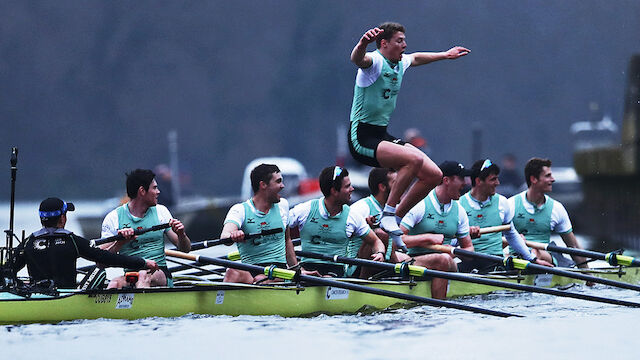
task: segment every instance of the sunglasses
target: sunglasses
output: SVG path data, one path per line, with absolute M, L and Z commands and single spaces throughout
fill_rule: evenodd
M 488 168 L 493 165 L 490 159 L 486 159 L 483 163 L 480 169 L 480 172 L 484 171 L 483 170 Z
M 332 181 L 335 181 L 338 176 L 342 173 L 343 169 L 341 167 L 337 166 L 335 166 L 334 169 Z

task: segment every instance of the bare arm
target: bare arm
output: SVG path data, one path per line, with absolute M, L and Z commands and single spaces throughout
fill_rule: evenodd
M 169 239 L 180 251 L 185 252 L 189 252 L 191 249 L 191 242 L 189 238 L 186 234 L 184 226 L 179 220 L 175 219 L 171 219 L 169 222 L 172 228 L 165 233 Z
M 441 245 L 444 239 L 444 235 L 440 234 L 435 234 L 429 233 L 413 235 L 408 235 L 408 229 L 402 225 L 400 225 L 400 229 L 405 235 L 402 236 L 402 240 L 403 240 L 408 248 L 419 247 L 424 247 L 428 245 Z
M 567 232 L 569 233 L 560 234 L 561 237 L 567 246 L 573 248 L 582 249 L 582 248 L 578 242 L 573 232 Z M 583 263 L 587 260 L 584 257 L 571 255 L 572 259 L 577 263 L 575 264 L 581 264 L 577 267 L 582 268 L 589 268 L 587 263 Z
M 367 46 L 372 42 L 374 42 L 378 35 L 384 31 L 378 28 L 374 28 L 367 31 L 361 38 L 352 51 L 350 59 L 356 65 L 361 68 L 367 68 L 372 65 L 372 61 L 371 57 L 366 54 Z
M 474 249 L 472 241 L 470 236 L 468 234 L 467 236 L 460 238 L 458 238 L 458 239 L 460 246 L 461 249 L 469 251 L 474 251 Z
M 382 242 L 377 236 L 374 231 L 369 231 L 363 238 L 363 242 L 371 247 L 374 251 L 372 256 L 372 260 L 377 261 L 384 261 L 386 250 L 385 246 Z
M 294 248 L 290 234 L 290 230 L 287 226 L 285 234 L 285 247 L 287 263 L 289 267 L 293 267 L 294 266 L 298 263 Z
M 456 59 L 463 56 L 467 55 L 470 51 L 470 50 L 460 46 L 456 46 L 444 52 L 418 52 L 410 54 L 413 58 L 411 66 L 417 66 L 427 64 L 436 61 L 447 59 Z

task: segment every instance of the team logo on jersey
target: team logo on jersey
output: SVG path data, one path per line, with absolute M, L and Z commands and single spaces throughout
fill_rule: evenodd
M 326 232 L 330 231 L 330 227 L 329 224 L 322 224 L 321 227 L 321 231 Z
M 476 222 L 480 224 L 484 223 L 485 218 L 484 218 L 482 214 L 478 214 L 476 217 Z
M 249 224 L 253 224 L 255 223 L 255 219 L 253 218 L 247 218 L 247 223 Z
M 318 222 L 316 217 L 311 217 L 310 222 L 315 223 L 317 223 Z
M 524 214 L 520 213 L 518 213 L 516 217 L 519 219 L 524 219 Z
M 436 224 L 436 228 L 441 229 L 443 229 L 445 227 L 445 223 L 444 220 L 438 220 Z
M 533 218 L 529 218 L 529 224 L 535 224 L 535 219 Z
M 47 247 L 47 240 L 45 239 L 37 239 L 39 240 L 35 240 L 33 244 L 34 249 L 39 250 L 45 250 Z
M 388 72 L 382 74 L 384 75 L 382 76 L 386 77 L 390 77 L 392 74 Z
M 123 229 L 126 228 L 130 228 L 130 223 L 124 223 L 122 227 Z
M 434 219 L 434 215 L 430 213 L 428 213 L 426 217 L 426 219 Z

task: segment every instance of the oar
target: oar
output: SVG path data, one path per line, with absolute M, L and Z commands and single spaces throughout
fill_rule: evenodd
M 191 251 L 193 251 L 215 246 L 225 244 L 231 244 L 234 242 L 229 238 L 220 238 L 222 239 L 208 240 L 197 242 L 191 244 Z M 283 228 L 276 228 L 272 229 L 263 230 L 260 232 L 245 234 L 244 239 L 247 240 L 267 235 L 275 234 L 283 232 Z
M 105 238 L 97 239 L 90 240 L 91 246 L 96 246 L 111 242 L 122 240 L 125 238 L 120 234 L 118 234 L 113 236 Z M 141 235 L 148 232 L 162 230 L 170 227 L 170 223 L 164 223 L 166 224 L 161 224 L 150 227 L 149 228 L 137 229 L 134 230 L 134 235 Z
M 304 275 L 294 271 L 285 269 L 281 269 L 274 266 L 264 267 L 247 264 L 221 259 L 183 253 L 178 251 L 169 250 L 165 250 L 166 255 L 201 262 L 247 271 L 257 271 L 262 272 L 270 278 L 279 278 L 287 280 L 301 281 L 313 284 L 334 287 L 383 296 L 422 303 L 432 306 L 440 306 L 500 317 L 522 316 L 488 309 L 478 308 L 450 302 L 380 289 L 318 277 Z
M 480 235 L 491 233 L 500 232 L 506 231 L 510 229 L 511 225 L 509 224 L 504 224 L 506 225 L 502 225 L 489 227 L 480 228 Z
M 545 288 L 521 284 L 512 283 L 498 280 L 479 277 L 458 273 L 431 270 L 421 266 L 411 265 L 403 263 L 394 264 L 378 262 L 370 260 L 337 256 L 329 256 L 310 252 L 300 251 L 296 251 L 297 255 L 305 257 L 325 260 L 340 263 L 377 268 L 383 270 L 389 270 L 401 275 L 405 276 L 409 275 L 419 277 L 426 276 L 479 284 L 498 287 L 545 294 L 597 302 L 634 307 L 640 307 L 640 303 L 626 301 L 582 294 L 567 292 L 551 288 Z
M 611 286 L 633 290 L 640 291 L 640 286 L 593 276 L 586 275 L 578 272 L 573 272 L 545 266 L 532 263 L 526 260 L 510 257 L 504 258 L 497 256 L 478 253 L 457 248 L 445 245 L 427 245 L 424 247 L 444 253 L 449 253 L 465 257 L 482 259 L 496 263 L 504 264 L 508 268 L 523 270 L 529 270 L 541 273 L 546 273 L 582 280 L 589 282 L 599 283 Z
M 526 245 L 536 249 L 568 254 L 607 261 L 610 265 L 615 266 L 621 265 L 622 266 L 640 267 L 640 260 L 633 257 L 621 255 L 614 252 L 607 253 L 603 253 L 587 250 L 557 246 L 553 241 L 547 244 L 531 241 L 526 241 Z

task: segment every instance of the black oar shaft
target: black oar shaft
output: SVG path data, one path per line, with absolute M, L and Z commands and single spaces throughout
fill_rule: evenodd
M 500 317 L 521 316 L 518 315 L 492 310 L 473 307 L 441 300 L 434 299 L 380 289 L 339 281 L 318 277 L 299 274 L 290 270 L 280 269 L 273 267 L 264 267 L 247 264 L 221 259 L 182 253 L 177 251 L 165 250 L 167 255 L 193 260 L 203 263 L 213 264 L 245 271 L 257 271 L 267 273 L 271 273 L 273 277 L 277 277 L 289 280 L 297 280 L 313 284 L 328 286 L 373 294 L 422 303 L 433 306 L 440 306 Z
M 604 253 L 574 248 L 566 247 L 561 247 L 553 244 L 549 244 L 545 247 L 547 251 L 552 251 L 572 255 L 585 257 L 595 259 L 604 260 L 608 262 L 614 266 L 618 265 L 640 267 L 640 260 L 631 257 L 613 253 Z
M 532 263 L 525 260 L 512 258 L 513 263 L 515 268 L 523 270 L 532 270 L 537 272 L 546 273 L 582 280 L 589 282 L 599 283 L 611 286 L 633 290 L 640 291 L 640 286 L 593 276 L 587 275 L 581 273 L 558 269 Z M 485 259 L 497 263 L 504 263 L 504 259 L 498 256 L 483 254 L 456 248 L 453 251 L 454 254 L 466 257 Z
M 170 227 L 170 223 L 164 223 L 166 224 L 161 224 L 150 227 L 149 228 L 137 229 L 134 230 L 134 235 L 141 235 L 148 232 L 162 230 Z M 93 245 L 96 246 L 111 242 L 125 239 L 122 235 L 118 234 L 110 237 L 98 239 L 90 240 Z
M 231 244 L 234 242 L 229 238 L 223 238 L 221 239 L 207 240 L 194 243 L 191 244 L 191 251 L 199 250 L 210 247 L 226 244 Z M 259 231 L 261 232 L 245 234 L 244 241 L 268 235 L 275 234 L 283 232 L 283 228 L 276 228 Z
M 611 304 L 633 307 L 640 307 L 640 303 L 626 301 L 583 294 L 572 293 L 550 288 L 546 288 L 514 283 L 450 272 L 446 272 L 435 270 L 431 270 L 420 266 L 384 263 L 363 259 L 359 259 L 337 256 L 329 256 L 310 252 L 300 251 L 296 251 L 296 255 L 307 257 L 360 266 L 364 266 L 393 271 L 401 275 L 405 270 L 402 266 L 407 266 L 406 270 L 413 276 L 424 276 L 440 278 L 451 280 L 474 283 L 484 285 L 545 294 Z

